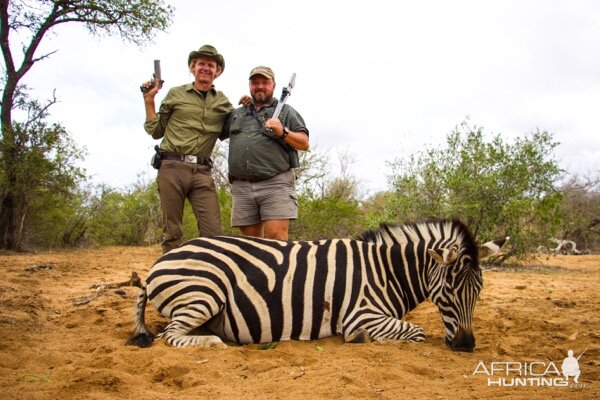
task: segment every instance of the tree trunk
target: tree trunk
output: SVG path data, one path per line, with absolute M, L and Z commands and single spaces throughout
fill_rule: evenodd
M 0 247 L 4 249 L 16 250 L 16 242 L 14 234 L 15 232 L 15 205 L 13 193 L 7 192 L 2 200 L 2 203 L 0 213 L 0 231 L 1 235 L 0 242 Z
M 16 80 L 14 76 L 8 76 L 7 82 L 5 88 L 2 98 L 2 109 L 0 115 L 0 120 L 2 137 L 0 147 L 0 156 L 2 160 L 5 177 L 4 187 L 2 187 L 2 200 L 0 206 L 0 247 L 4 249 L 16 250 L 15 232 L 16 228 L 15 222 L 17 201 L 15 192 L 17 183 L 16 158 L 16 146 L 12 123 L 13 96 L 16 90 Z

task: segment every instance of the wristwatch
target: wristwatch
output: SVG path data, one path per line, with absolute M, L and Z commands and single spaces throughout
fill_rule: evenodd
M 288 136 L 290 132 L 288 128 L 286 127 L 283 128 L 283 134 L 282 132 L 281 139 L 283 140 Z

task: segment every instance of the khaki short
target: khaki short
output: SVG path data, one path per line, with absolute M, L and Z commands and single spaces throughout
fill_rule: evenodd
M 236 227 L 254 225 L 262 221 L 269 220 L 285 220 L 296 219 L 298 207 L 297 196 L 295 190 L 295 179 L 294 172 L 290 170 L 263 181 L 253 182 L 234 180 L 232 184 L 232 207 L 231 226 Z

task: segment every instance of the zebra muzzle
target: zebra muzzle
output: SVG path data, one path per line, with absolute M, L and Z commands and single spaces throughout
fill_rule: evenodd
M 470 330 L 468 331 L 461 327 L 459 327 L 454 336 L 449 342 L 447 339 L 447 343 L 450 348 L 455 351 L 469 352 L 473 352 L 475 347 L 475 340 L 474 336 Z

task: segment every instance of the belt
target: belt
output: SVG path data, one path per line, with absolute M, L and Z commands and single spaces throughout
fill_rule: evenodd
M 185 155 L 165 152 L 161 152 L 161 158 L 168 160 L 176 160 L 191 163 L 205 165 L 212 167 L 213 163 L 211 158 L 206 158 L 193 155 Z
M 252 183 L 259 182 L 269 179 L 270 178 L 259 178 L 251 177 L 243 178 L 231 177 L 231 182 L 236 181 L 241 181 L 248 182 Z

